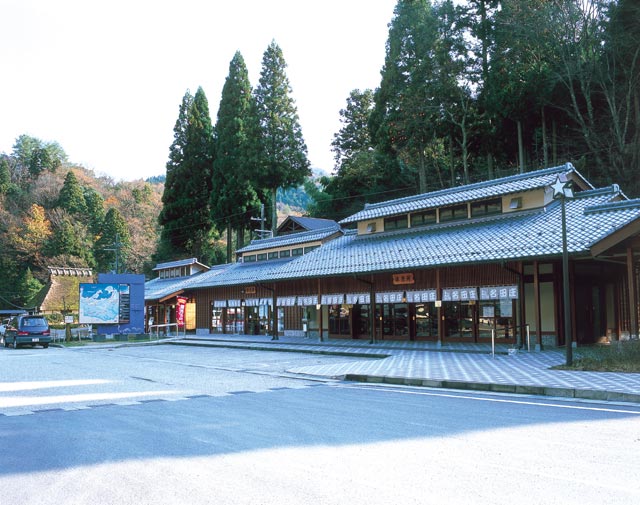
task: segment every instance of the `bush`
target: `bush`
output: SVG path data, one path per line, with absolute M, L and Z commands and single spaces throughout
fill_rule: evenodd
M 576 353 L 572 368 L 580 370 L 599 371 L 630 372 L 640 372 L 640 341 L 622 341 L 614 342 L 608 345 L 580 348 Z

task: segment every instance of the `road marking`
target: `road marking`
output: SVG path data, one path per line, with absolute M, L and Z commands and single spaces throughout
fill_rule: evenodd
M 151 391 L 100 393 L 74 394 L 67 395 L 45 396 L 34 397 L 30 396 L 26 397 L 0 397 L 0 408 L 31 407 L 47 405 L 93 402 L 103 402 L 111 400 L 128 400 L 134 398 L 142 398 L 150 396 L 180 395 L 185 393 L 181 391 Z
M 510 399 L 470 396 L 463 393 L 458 394 L 407 390 L 374 386 L 360 386 L 340 384 L 330 387 L 337 387 L 351 389 L 369 390 L 400 393 L 405 394 L 427 396 L 432 396 L 490 402 L 501 403 L 506 403 L 568 409 L 619 413 L 640 415 L 640 411 L 602 407 L 596 407 L 573 405 L 566 405 L 550 403 Z M 578 401 L 581 399 L 565 398 L 558 398 L 558 401 Z
M 97 379 L 80 379 L 78 380 L 56 380 L 40 381 L 18 382 L 10 382 L 0 383 L 0 392 L 9 392 L 35 390 L 39 389 L 64 387 L 73 386 L 79 386 L 105 384 L 113 382 L 109 380 Z

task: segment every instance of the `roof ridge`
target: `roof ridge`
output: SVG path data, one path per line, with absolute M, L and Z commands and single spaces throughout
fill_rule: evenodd
M 587 207 L 583 210 L 585 214 L 591 214 L 601 212 L 618 210 L 632 208 L 640 208 L 640 199 L 628 199 L 628 200 L 608 202 Z
M 625 197 L 625 201 L 627 198 L 620 190 L 619 186 L 616 184 L 611 185 L 600 188 L 596 188 L 577 192 L 574 193 L 574 198 L 587 198 L 595 196 L 606 195 L 608 194 L 613 195 L 620 195 Z
M 577 172 L 571 163 L 566 164 L 555 167 L 517 174 L 494 179 L 490 179 L 474 183 L 433 191 L 387 201 L 374 203 L 365 203 L 364 209 L 371 209 L 383 207 L 400 203 L 410 202 L 422 199 L 453 194 L 460 192 L 492 186 L 506 182 L 513 182 L 530 178 L 533 176 L 542 176 L 551 174 L 562 171 L 570 171 Z
M 342 228 L 338 223 L 334 222 L 330 225 L 325 227 L 293 233 L 260 239 L 255 239 L 242 248 L 235 252 L 243 252 L 246 248 L 261 245 L 266 245 L 287 239 L 287 240 L 291 240 L 295 238 L 303 238 L 316 235 L 325 232 L 332 230 L 338 231 Z

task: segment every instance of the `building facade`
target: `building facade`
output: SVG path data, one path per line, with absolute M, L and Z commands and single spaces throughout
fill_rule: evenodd
M 306 218 L 288 218 L 275 238 L 256 240 L 237 252 L 237 261 L 175 282 L 195 306 L 195 331 L 199 333 L 265 333 L 273 335 L 310 335 L 325 338 L 384 340 L 430 340 L 440 343 L 498 341 L 539 348 L 546 345 L 583 344 L 638 335 L 637 279 L 638 275 L 636 257 L 640 233 L 640 200 L 629 200 L 617 185 L 595 189 L 571 164 L 365 206 L 363 210 L 337 223 Z M 573 198 L 566 200 L 566 248 L 569 260 L 571 335 L 564 335 L 562 283 L 562 202 L 554 197 L 554 184 L 564 180 L 572 186 Z

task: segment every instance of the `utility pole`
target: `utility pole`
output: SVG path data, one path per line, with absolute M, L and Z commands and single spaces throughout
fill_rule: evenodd
M 111 245 L 111 246 L 104 249 L 104 250 L 109 251 L 114 251 L 115 253 L 115 273 L 118 274 L 119 272 L 119 262 L 120 250 L 123 246 L 124 244 L 120 241 L 119 234 L 116 234 L 116 238 L 115 243 Z
M 265 225 L 266 221 L 264 204 L 261 204 L 261 218 L 250 218 L 251 221 L 260 221 L 260 230 L 253 230 L 258 234 L 260 239 L 272 236 L 271 230 L 265 230 Z

